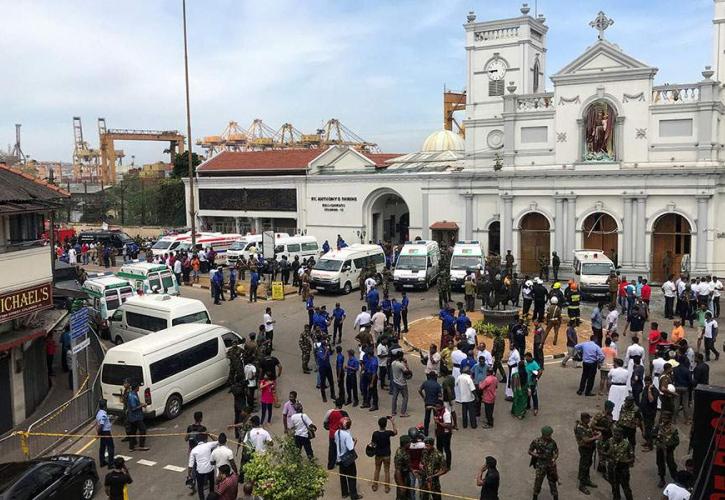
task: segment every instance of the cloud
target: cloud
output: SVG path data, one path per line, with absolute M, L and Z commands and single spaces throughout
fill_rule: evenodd
M 193 137 L 220 133 L 230 119 L 245 127 L 258 116 L 275 129 L 288 121 L 304 132 L 312 131 L 334 116 L 358 134 L 389 151 L 404 152 L 416 149 L 429 132 L 441 126 L 441 92 L 444 84 L 453 89 L 464 88 L 466 77 L 463 24 L 471 2 L 422 0 L 339 2 L 331 0 L 276 0 L 260 2 L 249 0 L 187 1 Z M 23 147 L 33 158 L 70 160 L 72 149 L 72 116 L 83 116 L 86 140 L 97 146 L 96 117 L 104 116 L 112 128 L 185 129 L 185 117 L 180 0 L 110 2 L 41 0 L 30 2 L 0 0 L 4 20 L 0 48 L 7 71 L 0 83 L 0 145 L 14 142 L 14 123 L 23 123 Z M 710 64 L 712 0 L 695 0 L 687 3 L 687 15 L 683 15 L 681 0 L 589 1 L 585 10 L 580 0 L 546 0 L 538 3 L 550 26 L 547 74 L 553 74 L 594 42 L 596 34 L 587 24 L 601 8 L 616 21 L 606 36 L 636 58 L 659 68 L 658 82 L 697 82 L 704 64 Z M 519 16 L 517 4 L 487 1 L 476 5 L 478 20 Z M 135 154 L 137 163 L 154 161 L 160 158 L 164 144 L 123 143 L 128 158 Z

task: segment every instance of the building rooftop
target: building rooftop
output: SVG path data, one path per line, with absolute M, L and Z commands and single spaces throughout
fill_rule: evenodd
M 45 181 L 37 179 L 0 163 L 0 213 L 24 212 L 57 208 L 57 203 L 59 199 L 70 196 L 66 191 Z

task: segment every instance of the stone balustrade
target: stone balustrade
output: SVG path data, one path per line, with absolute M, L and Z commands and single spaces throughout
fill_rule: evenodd
M 500 39 L 514 38 L 518 37 L 519 27 L 508 27 L 476 32 L 474 33 L 475 41 L 502 40 Z
M 554 105 L 554 93 L 542 93 L 538 94 L 521 95 L 516 97 L 516 111 L 521 112 L 526 112 L 553 109 Z
M 653 87 L 652 94 L 652 104 L 656 105 L 669 104 L 679 104 L 699 102 L 700 98 L 700 89 L 698 84 L 683 84 L 679 85 L 666 85 Z

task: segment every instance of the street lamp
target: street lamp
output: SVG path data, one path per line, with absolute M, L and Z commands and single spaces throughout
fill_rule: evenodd
M 189 205 L 189 212 L 191 216 L 191 243 L 192 252 L 196 247 L 196 234 L 195 209 L 194 186 L 194 173 L 192 159 L 192 144 L 190 110 L 189 85 L 188 57 L 187 38 L 186 7 L 186 0 L 182 0 L 183 26 L 184 52 L 185 88 L 186 108 L 188 152 L 189 188 L 190 188 Z

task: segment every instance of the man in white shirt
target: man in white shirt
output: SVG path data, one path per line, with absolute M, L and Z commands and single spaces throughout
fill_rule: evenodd
M 465 336 L 468 343 L 471 349 L 475 348 L 477 344 L 477 334 L 476 329 L 469 325 L 465 332 Z
M 273 350 L 274 325 L 276 321 L 272 319 L 272 310 L 270 306 L 265 309 L 265 313 L 263 317 L 263 323 L 265 332 L 265 336 L 269 344 L 269 348 Z
M 245 379 L 247 383 L 247 401 L 250 402 L 250 406 L 252 406 L 255 399 L 254 394 L 256 390 L 257 384 L 257 369 L 254 363 L 250 359 L 244 366 L 244 373 Z
M 509 357 L 507 363 L 509 370 L 509 374 L 505 391 L 506 400 L 510 402 L 513 398 L 513 391 L 511 387 L 511 376 L 517 368 L 521 358 L 519 351 L 516 348 L 512 341 L 510 347 Z
M 68 264 L 73 265 L 77 264 L 77 255 L 76 251 L 72 246 L 68 251 Z
M 374 287 L 378 286 L 374 277 L 370 276 L 365 280 L 366 296 Z
M 487 349 L 485 343 L 480 343 L 478 349 L 477 353 L 476 358 L 484 357 L 484 361 L 487 368 L 489 370 L 493 369 L 493 358 L 491 353 Z
M 371 319 L 372 323 L 372 328 L 374 335 L 375 341 L 383 333 L 386 320 L 386 317 L 382 310 L 378 310 L 375 314 L 373 314 Z
M 715 356 L 715 360 L 719 360 L 720 355 L 715 346 L 718 330 L 718 322 L 713 318 L 713 314 L 708 310 L 705 314 L 705 323 L 700 337 L 704 339 L 705 350 L 704 352 L 706 361 L 710 361 L 710 353 L 712 352 Z
M 457 382 L 461 372 L 461 363 L 465 360 L 467 356 L 465 352 L 461 351 L 457 345 L 455 345 L 454 349 L 451 353 L 451 361 L 453 366 L 452 371 L 452 375 Z M 458 388 L 456 384 L 455 388 L 456 400 L 458 400 Z
M 664 314 L 666 319 L 673 319 L 674 313 L 674 303 L 677 291 L 675 284 L 672 281 L 670 276 L 663 284 L 661 287 L 665 298 L 665 305 Z
M 606 329 L 607 335 L 611 335 L 612 333 L 617 332 L 618 325 L 619 311 L 616 307 L 610 304 L 609 308 L 610 310 L 606 317 Z
M 258 415 L 254 415 L 250 418 L 250 422 L 253 428 L 249 430 L 244 438 L 244 443 L 254 447 L 255 452 L 262 453 L 266 452 L 267 444 L 271 442 L 272 440 L 271 436 L 268 431 L 261 427 L 260 419 Z
M 311 420 L 304 412 L 301 403 L 297 402 L 295 406 L 296 413 L 289 418 L 294 432 L 295 443 L 299 449 L 304 448 L 306 455 L 309 459 L 313 459 L 313 452 L 311 444 L 310 432 L 310 428 L 314 428 L 313 422 Z
M 188 473 L 190 477 L 195 472 L 197 491 L 201 500 L 205 499 L 204 488 L 208 485 L 210 492 L 214 489 L 214 467 L 211 462 L 211 455 L 213 451 L 218 445 L 218 441 L 207 442 L 208 437 L 206 433 L 197 433 L 197 445 L 193 448 L 189 454 L 188 467 Z
M 370 325 L 372 321 L 370 313 L 367 310 L 367 306 L 362 306 L 361 313 L 358 314 L 353 325 L 353 329 L 359 329 L 366 328 Z
M 427 359 L 425 373 L 427 374 L 433 372 L 440 375 L 440 370 L 441 356 L 439 352 L 436 344 L 431 344 Z
M 456 401 L 462 405 L 463 424 L 463 428 L 467 428 L 469 419 L 470 418 L 471 429 L 475 429 L 477 427 L 477 423 L 475 409 L 475 385 L 470 375 L 470 369 L 466 366 L 462 371 L 457 380 L 455 385 L 457 394 Z
M 723 289 L 723 285 L 721 281 L 716 277 L 718 276 L 713 276 L 711 281 L 712 295 L 712 308 L 713 314 L 716 319 L 720 317 L 720 299 L 721 293 Z
M 218 437 L 218 446 L 211 452 L 211 462 L 215 469 L 215 478 L 219 473 L 219 468 L 223 465 L 227 465 L 236 473 L 238 473 L 234 459 L 234 452 L 226 445 L 227 441 L 226 433 L 221 432 Z

